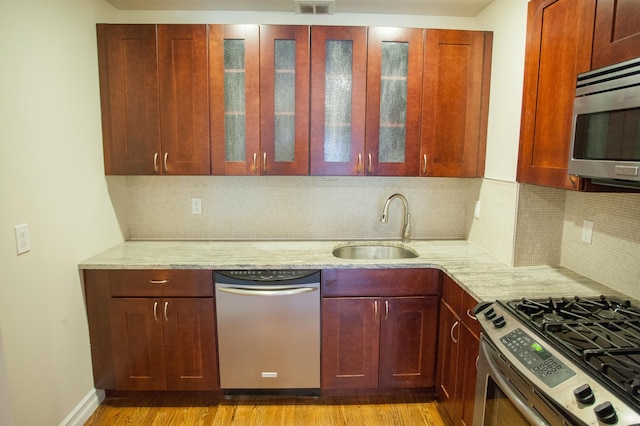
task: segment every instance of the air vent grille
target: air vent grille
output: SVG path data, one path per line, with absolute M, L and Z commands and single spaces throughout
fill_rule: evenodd
M 321 15 L 333 14 L 334 11 L 335 1 L 315 1 L 299 0 L 295 0 L 294 3 L 296 13 L 305 14 L 312 14 Z

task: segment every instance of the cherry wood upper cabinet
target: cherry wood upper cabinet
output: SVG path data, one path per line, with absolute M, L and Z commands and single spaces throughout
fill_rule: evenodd
M 422 100 L 422 129 L 420 159 L 420 176 L 466 177 L 484 176 L 484 169 L 492 40 L 492 32 L 448 30 L 425 30 L 424 77 Z
M 595 69 L 632 59 L 640 56 L 640 2 L 636 0 L 598 0 L 596 4 L 595 21 L 595 27 L 593 41 L 592 69 Z
M 261 127 L 260 140 L 262 155 L 261 175 L 307 175 L 309 170 L 309 116 L 310 34 L 308 26 L 282 26 L 260 25 L 260 83 Z
M 161 152 L 159 115 L 158 81 L 155 25 L 121 25 L 97 24 L 97 31 L 104 159 L 105 171 L 106 175 L 127 175 L 154 174 L 154 159 Z
M 526 43 L 523 98 L 517 180 L 521 182 L 568 189 L 580 189 L 580 179 L 569 176 L 567 172 L 571 133 L 573 106 L 577 74 L 590 70 L 594 15 L 595 9 L 593 0 L 533 0 L 528 5 L 528 17 Z
M 311 28 L 311 78 L 310 171 L 311 175 L 361 175 L 365 173 L 364 160 L 366 91 L 367 39 L 367 27 L 342 27 L 320 26 Z
M 259 25 L 209 25 L 209 78 L 210 94 L 211 157 L 212 175 L 259 175 L 261 167 L 260 144 L 260 67 Z
M 369 27 L 368 33 L 367 93 L 365 174 L 370 175 L 401 176 L 418 176 L 420 135 L 423 44 L 424 30 L 420 29 Z
M 167 174 L 196 175 L 210 175 L 208 111 L 207 29 L 205 25 L 158 25 L 158 72 L 160 103 L 160 115 L 162 150 L 162 173 Z
M 206 175 L 210 173 L 209 153 L 206 27 L 201 25 L 117 25 L 97 24 L 98 35 L 105 169 L 106 174 L 157 174 Z

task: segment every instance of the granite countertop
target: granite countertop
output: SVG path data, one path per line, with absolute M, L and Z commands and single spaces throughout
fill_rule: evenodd
M 510 267 L 473 243 L 461 240 L 425 240 L 405 244 L 420 254 L 417 258 L 386 260 L 356 260 L 335 258 L 331 253 L 336 246 L 352 244 L 338 241 L 128 241 L 118 245 L 79 264 L 80 269 L 275 269 L 279 268 L 298 269 L 321 269 L 344 268 L 350 269 L 415 268 L 435 268 L 443 270 L 479 301 L 502 299 L 515 299 L 523 297 L 574 296 L 620 295 L 618 292 L 564 268 L 544 266 L 524 267 Z M 375 244 L 399 245 L 398 241 L 378 242 Z

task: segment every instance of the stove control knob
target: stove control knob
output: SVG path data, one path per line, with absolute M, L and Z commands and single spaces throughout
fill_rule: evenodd
M 489 320 L 491 320 L 496 317 L 497 314 L 493 308 L 489 308 L 484 314 L 485 318 Z
M 503 316 L 500 316 L 492 320 L 493 325 L 497 328 L 503 328 L 506 324 L 506 322 Z
M 600 404 L 594 408 L 594 412 L 596 416 L 599 421 L 605 424 L 615 424 L 618 420 L 616 412 L 610 401 L 603 402 L 605 403 Z
M 583 384 L 585 385 L 580 386 L 573 391 L 576 399 L 579 403 L 586 405 L 591 405 L 595 402 L 595 398 L 592 388 L 587 384 Z

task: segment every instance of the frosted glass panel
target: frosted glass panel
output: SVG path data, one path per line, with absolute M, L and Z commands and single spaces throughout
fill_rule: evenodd
M 279 162 L 292 162 L 295 158 L 295 53 L 295 40 L 275 40 L 274 49 L 275 53 L 274 62 L 275 73 L 274 102 L 275 120 L 274 124 L 275 138 L 275 148 L 274 161 Z
M 325 93 L 325 127 L 324 150 L 324 162 L 349 162 L 351 157 L 351 115 L 353 47 L 352 41 L 338 40 L 328 40 L 326 44 Z
M 245 53 L 245 49 L 244 40 L 224 40 L 224 92 L 225 114 L 225 159 L 230 162 L 246 160 L 246 125 L 245 80 L 245 69 L 244 65 Z
M 401 163 L 405 162 L 406 134 L 407 87 L 408 65 L 408 42 L 382 42 L 381 66 L 380 107 L 379 162 L 396 162 Z

